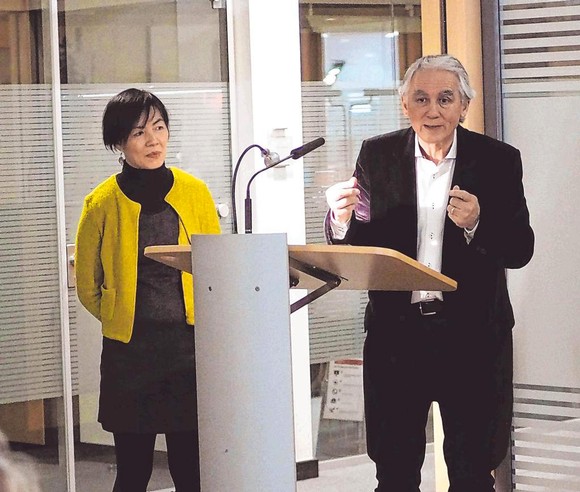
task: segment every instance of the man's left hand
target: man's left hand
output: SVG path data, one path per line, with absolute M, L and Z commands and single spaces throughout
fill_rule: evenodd
M 453 222 L 459 227 L 471 230 L 476 226 L 479 220 L 480 208 L 477 196 L 471 194 L 465 190 L 461 190 L 459 186 L 455 185 L 449 193 L 450 199 L 447 208 L 448 215 Z

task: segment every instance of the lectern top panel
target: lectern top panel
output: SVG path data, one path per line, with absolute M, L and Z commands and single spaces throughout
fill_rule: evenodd
M 288 247 L 289 257 L 306 264 L 339 276 L 342 280 L 339 289 L 346 290 L 387 290 L 402 291 L 425 290 L 452 291 L 458 287 L 456 281 L 423 265 L 415 260 L 394 250 L 375 247 L 340 245 L 311 244 L 307 245 L 292 245 Z M 187 245 L 170 245 L 166 246 L 150 246 L 145 249 L 145 256 L 183 271 L 192 273 L 191 256 L 191 247 Z M 321 281 L 291 267 L 290 275 L 299 281 L 295 288 L 316 289 L 322 285 Z
M 423 265 L 417 261 L 392 249 L 375 247 L 340 245 L 312 244 L 299 246 L 289 245 L 289 256 L 302 262 L 339 275 L 342 279 L 342 284 L 337 288 L 345 290 L 387 290 L 402 291 L 425 290 L 450 291 L 457 289 L 457 283 L 452 279 Z M 315 288 L 313 283 L 316 279 L 302 278 L 298 272 L 299 281 L 295 288 Z
M 145 248 L 144 253 L 145 256 L 159 262 L 185 272 L 192 273 L 191 249 L 191 245 L 161 245 L 157 246 L 150 246 Z

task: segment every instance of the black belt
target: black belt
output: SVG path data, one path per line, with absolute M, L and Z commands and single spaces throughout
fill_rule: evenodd
M 419 302 L 418 305 L 419 311 L 421 315 L 426 316 L 434 315 L 442 313 L 444 309 L 444 302 L 438 299 L 433 299 L 435 300 L 429 301 Z

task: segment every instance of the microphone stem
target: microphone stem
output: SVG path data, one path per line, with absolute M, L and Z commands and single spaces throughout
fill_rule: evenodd
M 250 149 L 256 148 L 260 149 L 263 156 L 268 152 L 264 148 L 257 144 L 252 144 L 245 149 L 239 157 L 234 169 L 232 180 L 232 192 L 232 214 L 234 233 L 238 233 L 237 221 L 236 200 L 236 183 L 238 171 L 241 163 L 244 157 Z
M 291 156 L 288 156 L 273 164 L 258 171 L 251 177 L 247 185 L 246 193 L 246 197 L 249 198 L 250 196 L 250 188 L 251 184 L 256 177 L 263 172 L 268 170 L 291 158 Z
M 288 156 L 273 164 L 258 171 L 252 176 L 248 182 L 246 190 L 245 207 L 245 233 L 252 233 L 252 208 L 251 195 L 250 190 L 251 184 L 256 177 L 263 172 L 274 167 L 287 160 L 291 158 L 291 156 Z
M 245 205 L 245 233 L 250 234 L 252 233 L 252 202 L 251 197 L 247 196 L 244 203 Z

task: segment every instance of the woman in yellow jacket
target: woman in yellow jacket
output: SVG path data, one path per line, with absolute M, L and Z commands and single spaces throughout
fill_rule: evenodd
M 155 438 L 160 432 L 166 435 L 169 468 L 177 492 L 199 491 L 199 461 L 195 383 L 193 286 L 192 276 L 146 258 L 143 253 L 146 246 L 165 244 L 188 244 L 190 235 L 196 233 L 220 233 L 220 228 L 214 202 L 205 183 L 181 170 L 164 166 L 169 135 L 169 120 L 166 108 L 156 96 L 147 91 L 128 89 L 113 97 L 108 103 L 103 116 L 103 141 L 108 149 L 121 151 L 122 170 L 97 186 L 85 199 L 76 238 L 76 276 L 78 297 L 87 310 L 101 322 L 103 338 L 99 408 L 98 419 L 104 429 L 113 433 L 117 465 L 115 492 L 145 492 L 152 472 Z

